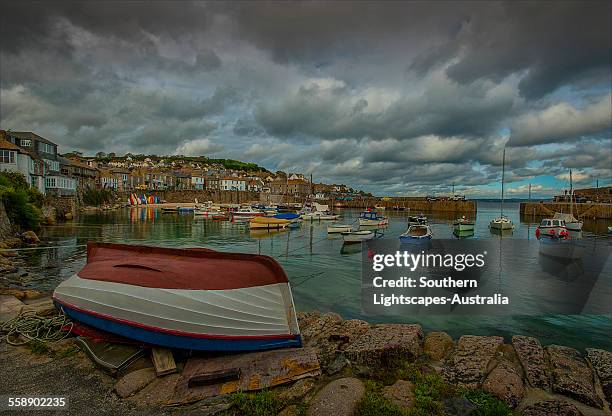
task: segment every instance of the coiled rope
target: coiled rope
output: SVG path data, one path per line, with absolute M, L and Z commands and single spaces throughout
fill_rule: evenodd
M 0 332 L 4 334 L 1 339 L 14 346 L 24 345 L 34 340 L 42 342 L 53 341 L 58 341 L 67 337 L 72 332 L 73 324 L 63 312 L 58 315 L 51 317 L 43 317 L 36 315 L 35 311 L 27 311 L 21 313 L 14 318 L 4 323 L 0 327 Z M 66 330 L 62 330 L 65 326 Z

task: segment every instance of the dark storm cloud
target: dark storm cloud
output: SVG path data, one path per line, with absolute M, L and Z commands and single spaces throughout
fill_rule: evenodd
M 18 2 L 0 4 L 0 120 L 4 129 L 33 130 L 58 142 L 64 150 L 201 154 L 221 153 L 226 157 L 249 158 L 272 169 L 311 172 L 328 181 L 362 185 L 374 192 L 445 191 L 450 182 L 476 187 L 499 179 L 502 150 L 509 137 L 506 159 L 510 181 L 546 174 L 562 175 L 569 167 L 610 178 L 610 78 L 610 2 L 388 2 L 139 2 Z

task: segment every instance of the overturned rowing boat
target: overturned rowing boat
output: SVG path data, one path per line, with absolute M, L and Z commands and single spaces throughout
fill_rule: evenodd
M 290 287 L 284 269 L 273 259 L 266 256 L 236 253 L 224 253 L 206 249 L 178 249 L 89 242 L 87 263 L 83 269 L 59 285 L 53 293 L 54 303 L 73 319 L 102 330 L 151 344 L 184 349 L 218 351 L 259 350 L 302 345 Z

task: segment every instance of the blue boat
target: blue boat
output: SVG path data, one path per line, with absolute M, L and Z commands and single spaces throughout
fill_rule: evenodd
M 289 220 L 297 219 L 300 218 L 300 215 L 294 213 L 290 213 L 289 212 L 285 213 L 279 213 L 273 216 L 273 218 Z
M 432 233 L 431 228 L 427 225 L 411 225 L 406 232 L 400 235 L 399 238 L 402 243 L 416 243 L 428 241 L 432 239 Z

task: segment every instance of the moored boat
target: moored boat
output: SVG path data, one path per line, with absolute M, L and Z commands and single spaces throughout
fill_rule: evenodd
M 379 211 L 383 211 L 385 210 L 385 206 L 379 204 L 374 206 L 375 210 Z
M 508 218 L 505 216 L 501 216 L 491 220 L 491 221 L 489 225 L 491 230 L 512 230 L 514 229 L 514 225 L 512 221 Z
M 427 225 L 410 225 L 407 231 L 400 235 L 399 238 L 401 242 L 408 242 L 412 243 L 417 242 L 426 241 L 431 239 L 433 234 L 430 227 Z
M 225 351 L 261 350 L 302 345 L 289 283 L 285 272 L 275 260 L 267 256 L 237 253 L 224 253 L 200 248 L 188 249 L 163 248 L 102 243 L 89 243 L 87 263 L 82 270 L 60 284 L 54 291 L 53 298 L 56 305 L 72 319 L 101 330 L 153 345 L 192 350 Z
M 375 234 L 371 231 L 351 231 L 349 232 L 342 232 L 344 243 L 348 244 L 355 243 L 359 243 L 373 239 Z
M 360 226 L 384 226 L 388 225 L 388 220 L 385 216 L 380 215 L 375 211 L 366 211 L 362 213 L 359 218 L 358 222 Z
M 252 218 L 249 222 L 249 228 L 254 229 L 277 229 L 286 228 L 292 221 L 287 219 L 282 219 L 271 217 L 265 217 L 259 216 Z
M 572 213 L 562 213 L 556 212 L 553 217 L 553 219 L 564 220 L 567 230 L 572 231 L 577 231 L 575 232 L 581 231 L 583 226 L 583 222 L 575 218 Z
M 350 232 L 352 229 L 352 225 L 342 224 L 332 224 L 327 227 L 327 232 L 330 233 L 335 233 Z
M 544 237 L 549 238 L 562 238 L 564 239 L 568 237 L 568 232 L 564 221 L 560 219 L 554 219 L 546 218 L 542 219 L 540 224 L 536 230 L 536 237 L 539 239 Z
M 408 224 L 411 225 L 424 225 L 428 224 L 428 220 L 426 216 L 422 213 L 418 214 L 420 215 L 414 216 L 408 216 Z
M 264 216 L 264 213 L 262 211 L 251 208 L 253 207 L 247 206 L 249 207 L 243 207 L 239 209 L 230 212 L 232 216 L 233 217 L 250 218 L 260 216 Z
M 467 216 L 462 216 L 462 217 L 454 221 L 453 226 L 453 231 L 458 233 L 460 232 L 473 231 L 474 229 L 475 224 L 474 220 L 472 220 L 465 217 Z

